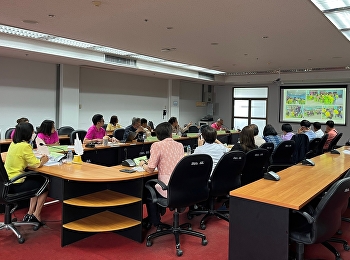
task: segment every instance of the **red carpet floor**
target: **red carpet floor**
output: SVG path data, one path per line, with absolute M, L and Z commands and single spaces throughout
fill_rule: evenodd
M 61 204 L 58 203 L 45 206 L 42 213 L 43 220 L 46 221 L 46 225 L 37 231 L 33 231 L 31 227 L 20 227 L 19 230 L 24 236 L 26 240 L 24 244 L 18 244 L 16 237 L 11 231 L 4 230 L 0 230 L 0 260 L 24 259 L 28 260 L 35 259 L 62 259 L 67 260 L 92 259 L 96 260 L 117 259 L 128 259 L 143 260 L 158 259 L 165 260 L 170 259 L 213 259 L 217 260 L 228 259 L 228 223 L 215 217 L 212 218 L 208 221 L 206 230 L 202 231 L 207 235 L 208 245 L 202 247 L 200 238 L 187 236 L 180 236 L 181 248 L 184 254 L 179 258 L 176 255 L 174 236 L 170 235 L 155 239 L 152 247 L 146 247 L 145 242 L 139 243 L 110 232 L 97 234 L 62 248 L 60 244 Z M 306 259 L 315 259 L 333 260 L 334 256 L 326 249 L 321 245 L 313 245 L 305 247 L 305 255 Z M 196 217 L 189 221 L 187 219 L 186 212 L 181 214 L 180 219 L 181 223 L 190 222 L 195 230 L 199 230 L 199 222 L 201 217 Z M 350 241 L 350 223 L 343 222 L 342 229 L 344 233 L 341 237 Z M 343 250 L 342 245 L 332 243 L 340 252 L 343 260 L 350 260 L 350 253 Z M 172 223 L 172 212 L 168 212 L 163 216 L 162 221 L 166 223 Z M 17 218 L 21 219 L 27 210 L 22 209 L 15 212 Z M 0 221 L 3 221 L 3 214 L 0 214 Z M 252 250 L 254 250 L 254 241 L 252 241 Z M 350 209 L 346 214 L 350 217 Z M 154 228 L 147 232 L 155 232 Z

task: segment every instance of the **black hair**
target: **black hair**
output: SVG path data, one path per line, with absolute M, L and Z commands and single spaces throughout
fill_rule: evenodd
M 267 124 L 264 128 L 263 132 L 263 136 L 276 135 L 277 135 L 277 133 L 275 129 L 271 124 Z
M 314 122 L 313 125 L 314 129 L 317 130 L 321 129 L 321 123 L 319 122 Z
M 308 120 L 303 120 L 300 122 L 300 126 L 303 126 L 307 128 L 310 128 L 311 124 Z
M 284 124 L 282 124 L 281 129 L 283 131 L 288 132 L 286 133 L 291 132 L 293 131 L 292 126 L 288 123 Z
M 147 124 L 147 119 L 143 118 L 141 118 L 141 126 L 143 124 Z
M 205 142 L 210 143 L 208 144 L 214 143 L 217 138 L 217 132 L 213 127 L 209 126 L 205 127 L 203 127 L 202 130 L 202 135 L 205 141 Z
M 157 139 L 161 141 L 172 136 L 172 127 L 170 123 L 168 122 L 164 122 L 157 125 L 155 130 L 157 138 Z
M 255 136 L 257 136 L 259 134 L 259 130 L 257 125 L 255 124 L 250 124 L 249 127 L 251 127 L 253 129 L 254 135 Z
M 32 124 L 28 122 L 24 122 L 16 125 L 15 134 L 14 132 L 13 141 L 15 143 L 19 143 L 23 141 L 29 142 L 31 139 L 34 129 Z
M 116 115 L 112 115 L 114 116 L 111 116 L 110 120 L 110 124 L 115 125 L 118 123 L 118 117 Z
M 29 119 L 24 117 L 17 119 L 16 123 L 17 121 L 17 124 L 25 122 L 29 122 Z
M 176 117 L 175 117 L 171 117 L 168 121 L 171 125 L 178 120 L 177 119 Z
M 247 152 L 256 148 L 254 137 L 254 132 L 253 128 L 249 126 L 245 126 L 240 133 L 240 141 L 241 147 L 242 147 L 244 152 Z
M 44 120 L 41 124 L 38 130 L 38 133 L 42 133 L 46 135 L 51 135 L 51 131 L 54 124 L 54 121 L 50 120 Z
M 133 117 L 132 120 L 132 125 L 135 125 L 136 123 L 141 121 L 141 119 L 136 117 Z
M 100 114 L 96 114 L 92 117 L 92 121 L 94 125 L 98 125 L 96 124 L 101 121 L 103 117 L 104 116 Z
M 334 126 L 334 121 L 330 120 L 329 119 L 326 123 L 327 126 L 331 128 L 335 127 Z

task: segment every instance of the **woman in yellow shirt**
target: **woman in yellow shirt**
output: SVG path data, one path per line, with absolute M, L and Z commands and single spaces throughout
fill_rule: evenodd
M 110 121 L 106 128 L 106 131 L 114 131 L 115 129 L 122 128 L 122 127 L 118 122 L 118 117 L 114 115 L 112 117 L 111 115 Z
M 13 178 L 21 174 L 27 167 L 38 168 L 45 164 L 49 160 L 48 156 L 44 155 L 39 159 L 35 157 L 30 142 L 35 136 L 33 125 L 27 122 L 25 123 L 21 123 L 16 126 L 13 142 L 10 145 L 6 157 L 5 166 L 9 179 Z M 38 196 L 31 198 L 28 213 L 24 216 L 23 221 L 32 221 L 39 222 L 42 227 L 42 225 L 40 213 L 49 191 L 46 190 Z M 44 179 L 39 176 L 32 176 L 20 179 L 15 182 L 16 184 L 10 186 L 10 192 L 13 193 L 34 189 L 38 189 L 44 184 Z

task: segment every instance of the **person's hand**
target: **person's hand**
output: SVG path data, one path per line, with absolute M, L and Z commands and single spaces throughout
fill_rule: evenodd
M 203 139 L 201 135 L 199 135 L 198 140 L 198 146 L 202 146 L 204 143 L 204 137 Z
M 114 137 L 111 138 L 109 138 L 109 141 L 113 142 L 111 143 L 116 143 L 120 141 Z
M 192 125 L 193 123 L 191 120 L 187 125 L 188 127 Z
M 43 155 L 40 159 L 41 164 L 43 165 L 49 161 L 49 157 L 47 155 Z

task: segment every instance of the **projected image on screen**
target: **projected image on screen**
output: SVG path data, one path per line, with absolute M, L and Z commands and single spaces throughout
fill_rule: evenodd
M 307 119 L 311 122 L 319 121 L 320 122 L 325 122 L 328 120 L 333 120 L 337 124 L 345 125 L 346 87 L 332 88 L 285 88 L 281 87 L 281 100 L 280 121 L 285 122 L 299 122 L 303 119 Z

